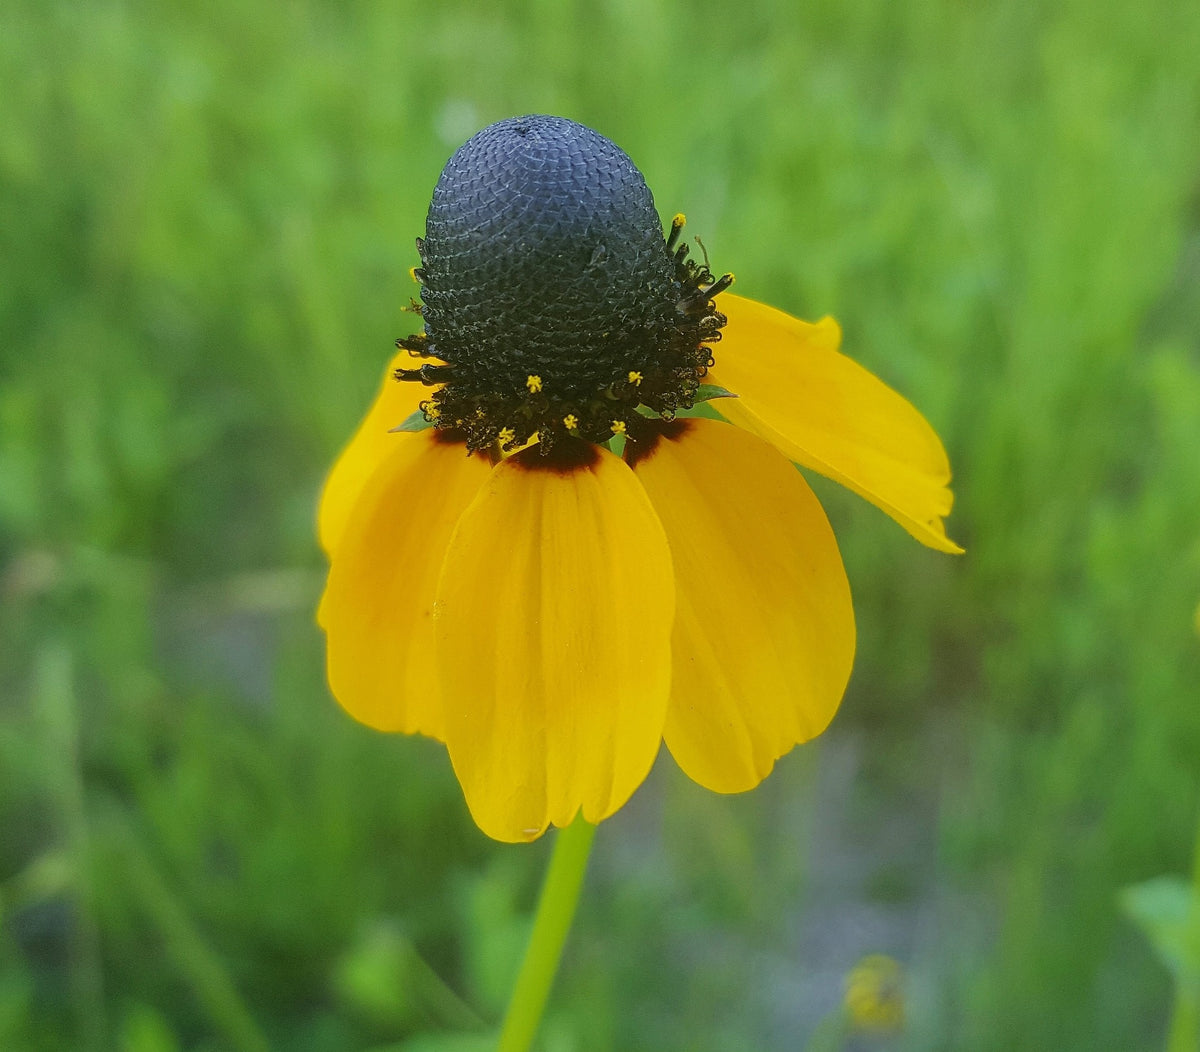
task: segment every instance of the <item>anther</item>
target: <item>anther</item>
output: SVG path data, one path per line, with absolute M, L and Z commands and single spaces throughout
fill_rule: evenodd
M 610 429 L 613 435 L 622 435 L 626 433 L 627 429 L 626 422 L 623 420 L 613 420 Z
M 702 290 L 703 295 L 708 298 L 714 297 L 729 288 L 734 282 L 736 277 L 731 273 L 726 273 L 716 280 L 710 285 Z
M 642 372 L 636 371 L 630 371 L 627 376 L 628 382 L 636 386 L 640 386 L 643 379 Z
M 530 393 L 539 393 L 542 389 L 542 380 L 540 376 L 535 374 L 530 374 L 526 380 L 526 387 Z
M 428 357 L 427 346 L 427 338 L 426 333 L 422 332 L 405 337 L 398 338 L 395 342 L 396 349 L 407 349 L 413 356 Z
M 452 376 L 454 372 L 454 365 L 440 365 L 428 363 L 416 369 L 409 369 L 397 368 L 393 374 L 395 379 L 407 382 L 419 382 L 428 387 L 447 382 Z
M 674 250 L 679 238 L 681 232 L 686 222 L 686 216 L 682 213 L 678 213 L 672 218 L 671 229 L 666 241 L 666 248 L 669 253 Z
M 569 431 L 574 431 L 578 425 L 578 418 L 573 414 L 569 414 L 563 418 L 562 422 L 565 428 Z

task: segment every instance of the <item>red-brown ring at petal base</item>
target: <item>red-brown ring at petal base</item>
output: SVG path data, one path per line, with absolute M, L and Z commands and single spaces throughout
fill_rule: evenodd
M 678 440 L 691 428 L 691 421 L 686 418 L 678 418 L 672 421 L 644 420 L 639 428 L 636 437 L 632 437 L 626 442 L 624 458 L 630 467 L 635 467 L 638 463 L 651 457 L 656 451 L 662 439 Z

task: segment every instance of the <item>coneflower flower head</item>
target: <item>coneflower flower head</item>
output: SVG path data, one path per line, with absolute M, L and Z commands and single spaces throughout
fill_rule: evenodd
M 497 122 L 474 136 L 451 157 L 438 180 L 428 213 L 425 238 L 418 240 L 425 332 L 402 343 L 416 354 L 443 362 L 399 371 L 401 378 L 446 385 L 422 407 L 439 428 L 462 431 L 472 451 L 499 442 L 510 449 L 536 436 L 546 450 L 567 433 L 595 442 L 638 430 L 637 406 L 669 420 L 679 408 L 691 408 L 724 319 L 710 299 L 725 287 L 672 242 L 666 246 L 651 191 L 631 159 L 611 141 L 580 124 L 558 117 L 526 116 Z

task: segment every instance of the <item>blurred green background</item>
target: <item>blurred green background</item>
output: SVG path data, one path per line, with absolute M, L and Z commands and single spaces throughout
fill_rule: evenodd
M 818 485 L 843 544 L 861 625 L 856 672 L 834 731 L 788 757 L 757 793 L 723 799 L 686 782 L 666 756 L 630 806 L 601 828 L 584 902 L 543 1036 L 547 1051 L 801 1049 L 841 1002 L 843 976 L 864 954 L 888 953 L 906 967 L 907 1027 L 897 1036 L 852 1038 L 854 1048 L 1123 1050 L 1162 1047 L 1171 993 L 1168 973 L 1119 906 L 1120 888 L 1190 866 L 1200 773 L 1200 342 L 1200 6 L 1173 1 L 777 3 L 724 8 L 658 1 L 184 3 L 2 0 L 0 31 L 0 1049 L 447 1051 L 494 1022 L 503 1006 L 548 848 L 494 845 L 472 826 L 440 746 L 370 733 L 343 715 L 326 692 L 314 607 L 324 576 L 312 519 L 321 477 L 366 406 L 395 337 L 413 328 L 408 275 L 432 186 L 449 153 L 480 126 L 512 114 L 547 111 L 581 120 L 618 142 L 644 170 L 664 216 L 680 210 L 742 292 L 804 316 L 837 315 L 850 352 L 914 400 L 942 433 L 956 471 L 958 560 L 925 551 L 883 515 L 832 485 Z

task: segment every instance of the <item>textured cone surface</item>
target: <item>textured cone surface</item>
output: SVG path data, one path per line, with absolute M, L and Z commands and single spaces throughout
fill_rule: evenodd
M 656 342 L 674 323 L 679 292 L 651 192 L 629 157 L 605 137 L 575 122 L 550 116 L 526 116 L 497 122 L 475 135 L 452 156 L 435 187 L 422 248 L 424 317 L 432 354 L 456 366 L 455 385 L 482 390 L 521 390 L 530 374 L 541 376 L 556 398 L 596 390 L 657 356 Z

